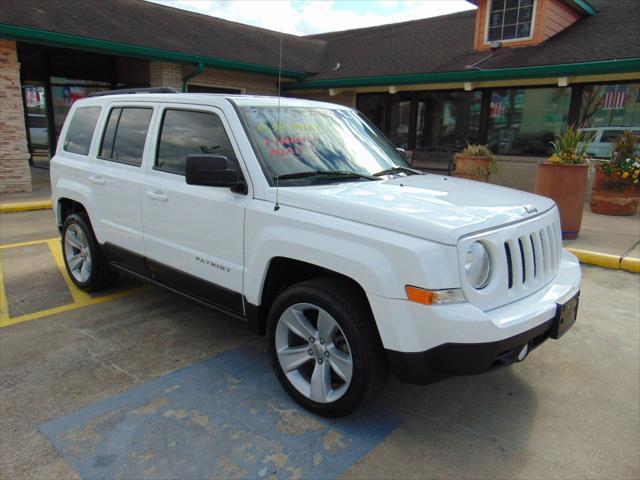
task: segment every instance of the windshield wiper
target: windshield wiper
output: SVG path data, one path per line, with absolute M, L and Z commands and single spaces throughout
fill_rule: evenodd
M 331 177 L 348 178 L 362 178 L 370 180 L 379 180 L 373 176 L 347 171 L 338 170 L 334 171 L 321 171 L 317 170 L 315 171 L 305 171 L 281 175 L 276 177 L 278 180 L 295 179 L 323 176 Z
M 412 168 L 397 166 L 399 167 L 394 167 L 387 169 L 381 171 L 373 174 L 373 176 L 377 177 L 395 173 L 399 173 L 401 172 L 419 175 L 423 175 L 424 172 Z

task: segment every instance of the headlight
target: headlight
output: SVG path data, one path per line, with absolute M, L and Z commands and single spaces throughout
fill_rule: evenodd
M 468 248 L 465 254 L 464 267 L 466 276 L 469 283 L 476 289 L 482 289 L 489 283 L 491 268 L 491 264 L 489 254 L 487 250 L 481 242 L 473 242 Z

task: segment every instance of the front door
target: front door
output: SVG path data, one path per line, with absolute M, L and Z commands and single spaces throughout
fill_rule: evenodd
M 185 179 L 185 162 L 189 154 L 216 154 L 239 160 L 238 148 L 229 132 L 228 125 L 221 111 L 213 107 L 197 107 L 163 104 L 159 129 L 156 135 L 156 152 L 151 166 L 147 171 L 142 189 L 144 240 L 148 267 L 154 278 L 171 287 L 197 298 L 237 313 L 243 314 L 242 289 L 243 265 L 243 232 L 245 208 L 250 199 L 249 195 L 234 193 L 228 188 L 187 185 Z

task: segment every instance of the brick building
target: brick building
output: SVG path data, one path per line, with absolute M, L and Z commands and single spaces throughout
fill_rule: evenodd
M 279 70 L 282 74 L 283 94 L 340 103 L 358 108 L 397 145 L 411 152 L 416 166 L 441 170 L 465 143 L 487 143 L 498 155 L 499 171 L 491 181 L 531 191 L 536 162 L 547 155 L 548 142 L 570 123 L 600 129 L 604 140 L 605 134 L 640 125 L 640 12 L 632 0 L 472 0 L 479 7 L 474 11 L 396 24 L 303 37 L 288 35 L 137 0 L 115 0 L 91 3 L 91 9 L 82 0 L 4 0 L 0 15 L 0 192 L 31 190 L 30 167 L 47 167 L 66 113 L 73 101 L 96 91 L 118 88 L 165 86 L 186 91 L 277 95 Z M 280 41 L 283 53 L 280 70 Z

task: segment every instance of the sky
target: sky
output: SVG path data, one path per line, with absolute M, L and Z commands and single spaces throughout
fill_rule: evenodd
M 298 35 L 304 35 L 359 28 L 431 17 L 476 8 L 465 0 L 146 0 L 166 5 L 273 30 Z

